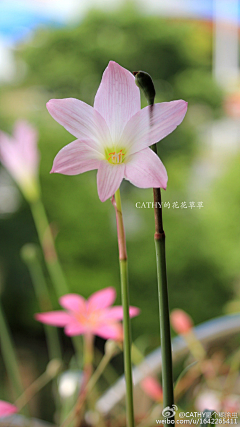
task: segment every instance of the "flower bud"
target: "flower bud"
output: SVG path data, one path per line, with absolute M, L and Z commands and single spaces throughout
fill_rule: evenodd
M 61 361 L 62 360 L 56 359 L 52 359 L 48 364 L 46 370 L 46 371 L 49 376 L 49 377 L 54 378 L 62 369 L 63 365 Z
M 184 311 L 180 309 L 176 309 L 172 311 L 170 316 L 171 324 L 174 330 L 179 334 L 185 334 L 189 332 L 192 328 L 193 326 L 193 322 L 190 316 Z
M 20 253 L 22 258 L 24 262 L 28 263 L 29 262 L 35 261 L 37 258 L 38 253 L 39 249 L 38 249 L 37 245 L 30 243 L 26 243 L 21 249 Z
M 156 94 L 153 82 L 151 76 L 147 73 L 143 71 L 136 71 L 138 72 L 133 72 L 133 74 L 135 77 L 135 82 L 138 87 L 143 90 L 145 96 L 147 100 L 149 105 L 153 105 L 154 104 L 155 94 Z
M 104 351 L 105 349 L 105 354 L 107 354 L 112 357 L 118 353 L 120 352 L 119 346 L 118 345 L 116 341 L 109 339 L 108 339 L 105 344 Z

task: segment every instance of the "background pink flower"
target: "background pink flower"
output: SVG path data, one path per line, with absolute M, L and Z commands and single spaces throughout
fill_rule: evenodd
M 160 384 L 155 378 L 151 376 L 146 376 L 141 382 L 141 386 L 142 388 L 148 396 L 150 396 L 154 401 L 158 402 L 162 401 L 163 397 L 163 393 L 162 388 Z
M 38 193 L 37 177 L 38 173 L 39 155 L 37 147 L 37 133 L 36 129 L 25 121 L 18 121 L 15 125 L 12 137 L 4 132 L 0 131 L 0 158 L 1 162 L 12 176 L 21 189 L 26 198 L 34 198 Z
M 82 296 L 75 294 L 68 294 L 60 298 L 59 303 L 67 311 L 58 311 L 36 314 L 35 317 L 40 322 L 55 326 L 64 327 L 65 334 L 71 336 L 85 334 L 97 335 L 105 339 L 123 340 L 123 334 L 122 325 L 118 322 L 123 319 L 123 310 L 121 306 L 110 307 L 116 298 L 116 290 L 112 287 L 108 287 L 108 288 L 98 291 L 91 295 L 87 301 Z M 129 311 L 131 318 L 139 314 L 139 309 L 131 306 Z
M 190 316 L 184 311 L 180 309 L 174 309 L 171 313 L 170 318 L 171 324 L 174 330 L 179 334 L 183 334 L 187 333 L 191 330 L 193 326 L 193 322 Z
M 161 103 L 154 105 L 152 121 L 150 126 L 150 107 L 141 109 L 139 88 L 136 86 L 133 74 L 111 60 L 109 64 L 105 70 L 92 107 L 79 100 L 71 98 L 65 99 L 52 99 L 46 105 L 51 116 L 78 139 L 63 148 L 54 159 L 52 171 L 68 175 L 74 175 L 98 168 L 97 179 L 98 194 L 101 201 L 105 201 L 115 193 L 124 178 L 128 180 L 134 185 L 141 188 L 160 187 L 166 189 L 167 181 L 167 172 L 160 159 L 149 147 L 169 134 L 182 122 L 187 110 L 187 103 L 182 100 Z
M 5 417 L 15 413 L 18 412 L 18 408 L 16 406 L 9 403 L 5 401 L 0 400 L 0 417 Z

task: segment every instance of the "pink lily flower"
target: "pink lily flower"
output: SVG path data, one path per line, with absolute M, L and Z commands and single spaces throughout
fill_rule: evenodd
M 80 335 L 97 335 L 105 339 L 122 340 L 123 338 L 123 331 L 122 326 L 118 321 L 123 319 L 123 310 L 121 306 L 110 307 L 116 298 L 116 292 L 113 287 L 109 287 L 102 290 L 98 291 L 91 295 L 87 301 L 82 296 L 75 294 L 68 294 L 60 298 L 59 303 L 67 311 L 56 311 L 37 314 L 35 316 L 36 320 L 53 326 L 64 327 L 65 334 L 69 336 Z M 136 307 L 130 307 L 129 312 L 131 318 L 139 314 L 139 309 Z
M 47 104 L 47 109 L 54 119 L 78 139 L 60 150 L 54 160 L 51 172 L 69 175 L 74 175 L 98 168 L 97 183 L 99 198 L 103 202 L 112 196 L 120 186 L 124 177 L 134 185 L 141 188 L 160 187 L 166 189 L 167 181 L 167 172 L 160 159 L 149 147 L 169 134 L 182 122 L 187 110 L 187 103 L 182 100 L 161 103 L 154 105 L 152 122 L 150 127 L 149 107 L 141 109 L 140 100 L 140 89 L 136 86 L 133 74 L 111 60 L 109 64 L 105 70 L 92 107 L 79 100 L 73 98 L 61 99 L 52 99 Z
M 18 408 L 16 406 L 9 403 L 5 401 L 1 400 L 0 401 L 0 417 L 5 417 L 13 414 L 17 412 L 18 412 Z
M 0 131 L 0 160 L 19 186 L 26 198 L 32 200 L 38 196 L 38 182 L 37 177 L 38 173 L 39 155 L 37 148 L 37 133 L 34 127 L 24 121 L 18 121 L 15 125 L 13 134 L 13 138 L 4 132 Z

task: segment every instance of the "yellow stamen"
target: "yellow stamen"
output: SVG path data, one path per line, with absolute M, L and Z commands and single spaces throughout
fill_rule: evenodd
M 123 156 L 126 154 L 122 152 L 124 150 L 120 150 L 118 153 L 114 152 L 109 153 L 108 161 L 113 164 L 119 164 L 123 162 Z

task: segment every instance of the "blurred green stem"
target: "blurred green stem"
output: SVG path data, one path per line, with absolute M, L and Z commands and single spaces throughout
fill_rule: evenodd
M 26 244 L 22 249 L 21 253 L 24 260 L 27 265 L 32 281 L 34 289 L 39 305 L 41 311 L 50 311 L 53 309 L 50 297 L 49 292 L 38 256 L 38 249 L 35 245 L 31 244 Z M 60 342 L 59 341 L 58 330 L 48 325 L 43 325 L 45 331 L 47 342 L 48 352 L 50 360 L 53 359 L 62 359 Z
M 68 288 L 56 253 L 54 241 L 52 234 L 43 204 L 40 199 L 38 199 L 30 204 L 32 213 L 39 238 L 42 248 L 47 267 L 55 289 L 58 298 L 67 293 L 68 293 Z
M 56 375 L 60 372 L 61 367 L 61 363 L 56 359 L 57 360 L 52 360 L 48 365 L 46 371 L 33 382 L 24 392 L 15 402 L 15 405 L 20 409 L 24 407 L 40 390 L 52 380 L 53 380 Z
M 1 333 L 0 334 L 1 350 L 3 358 L 6 368 L 7 372 L 13 387 L 13 393 L 15 399 L 25 391 L 22 384 L 21 377 L 19 371 L 17 359 L 8 327 L 5 318 L 1 302 L 0 300 L 0 329 Z
M 55 290 L 57 297 L 59 298 L 63 295 L 69 293 L 69 291 L 63 272 L 56 253 L 54 240 L 52 234 L 45 210 L 44 206 L 40 198 L 30 203 L 30 205 L 35 224 L 38 234 L 40 243 L 43 251 L 45 262 Z M 79 337 L 75 336 L 72 339 L 79 361 L 81 360 L 82 352 L 82 348 L 81 343 Z
M 132 375 L 131 352 L 131 332 L 130 327 L 129 304 L 128 274 L 125 233 L 124 229 L 120 194 L 120 190 L 118 189 L 115 194 L 115 205 L 113 197 L 113 202 L 115 209 L 116 213 L 117 229 L 118 238 L 119 256 L 120 270 L 121 284 L 122 302 L 123 308 L 123 321 L 124 339 L 123 344 L 124 362 L 126 389 L 127 427 L 134 427 L 135 423 L 134 422 L 133 393 Z
M 74 407 L 65 419 L 60 427 L 65 427 L 71 424 L 74 419 L 76 427 L 81 427 L 81 423 L 83 414 L 83 407 L 85 403 L 86 399 L 88 395 L 88 386 L 90 378 L 92 373 L 93 351 L 93 342 L 94 336 L 91 334 L 85 334 L 84 337 L 84 359 L 83 378 L 83 382 L 81 387 L 76 405 Z

